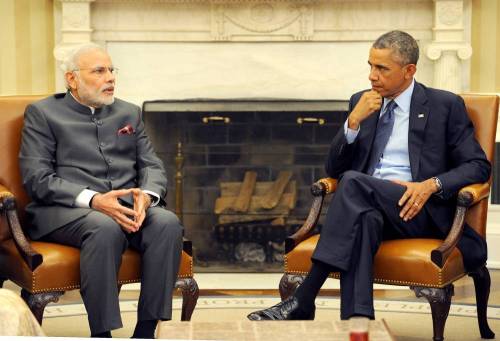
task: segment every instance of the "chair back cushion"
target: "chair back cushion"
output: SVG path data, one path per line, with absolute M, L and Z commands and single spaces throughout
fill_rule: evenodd
M 489 161 L 493 164 L 497 123 L 499 104 L 499 98 L 495 95 L 476 95 L 469 94 L 461 96 L 464 100 L 469 116 L 473 123 L 475 128 L 475 136 L 482 147 Z M 486 199 L 469 209 L 466 216 L 466 222 L 482 236 L 486 238 L 486 222 L 488 207 L 488 200 Z
M 9 96 L 0 98 L 0 147 L 2 158 L 0 165 L 0 184 L 8 188 L 15 196 L 18 207 L 18 211 L 21 221 L 24 222 L 24 209 L 30 200 L 22 185 L 22 181 L 19 168 L 18 156 L 21 140 L 21 133 L 23 125 L 24 113 L 26 106 L 31 103 L 41 99 L 47 96 Z M 10 237 L 10 233 L 4 221 L 0 225 L 0 240 L 4 240 Z

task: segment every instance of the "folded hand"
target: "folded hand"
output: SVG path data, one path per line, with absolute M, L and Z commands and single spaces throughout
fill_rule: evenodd
M 405 192 L 397 204 L 402 208 L 400 212 L 400 216 L 404 221 L 408 221 L 417 215 L 423 207 L 431 195 L 436 192 L 436 187 L 434 182 L 431 178 L 422 182 L 410 182 L 395 180 L 391 181 L 406 187 L 406 191 Z
M 134 211 L 135 211 L 137 215 L 135 219 L 135 221 L 139 226 L 140 227 L 144 221 L 146 214 L 147 209 L 150 207 L 151 203 L 151 197 L 140 189 L 135 187 L 132 191 L 134 200 Z
M 139 215 L 135 210 L 125 207 L 119 203 L 118 199 L 122 196 L 133 194 L 133 189 L 124 189 L 120 190 L 113 190 L 104 194 L 99 193 L 94 196 L 92 200 L 92 208 L 109 216 L 113 219 L 128 233 L 137 232 L 141 226 L 138 222 L 137 219 Z

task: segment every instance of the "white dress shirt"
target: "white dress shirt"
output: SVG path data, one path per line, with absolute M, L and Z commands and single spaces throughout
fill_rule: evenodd
M 393 100 L 398 104 L 394 111 L 395 118 L 393 130 L 380 160 L 375 169 L 373 176 L 381 179 L 411 181 L 412 180 L 409 156 L 408 141 L 409 119 L 411 99 L 414 87 L 414 79 L 409 87 Z M 358 135 L 360 128 L 357 130 L 349 129 L 347 119 L 344 125 L 344 131 L 348 144 L 353 143 Z M 384 98 L 382 107 L 380 111 L 380 115 L 384 114 L 385 109 L 390 99 Z

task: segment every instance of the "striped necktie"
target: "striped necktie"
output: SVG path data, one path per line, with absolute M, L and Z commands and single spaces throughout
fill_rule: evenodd
M 367 174 L 372 175 L 376 168 L 379 163 L 392 132 L 394 124 L 394 111 L 398 104 L 392 99 L 387 105 L 383 115 L 379 118 L 376 131 L 376 135 L 373 144 L 371 152 L 367 170 Z

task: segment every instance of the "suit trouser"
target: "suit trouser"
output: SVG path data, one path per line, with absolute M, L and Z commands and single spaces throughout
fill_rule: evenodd
M 321 232 L 319 241 L 312 257 L 313 261 L 320 261 L 340 269 L 341 299 L 341 318 L 346 319 L 355 314 L 359 314 L 374 317 L 373 298 L 373 259 L 383 239 L 431 237 L 443 237 L 439 229 L 433 225 L 432 220 L 425 207 L 412 219 L 406 222 L 399 217 L 400 211 L 398 202 L 407 188 L 387 180 L 383 180 L 355 171 L 347 171 L 342 177 L 332 200 L 324 223 Z
M 81 295 L 88 314 L 90 329 L 93 334 L 116 329 L 122 327 L 119 305 L 117 282 L 117 275 L 120 267 L 122 255 L 129 245 L 141 253 L 141 289 L 138 306 L 138 320 L 171 320 L 172 308 L 172 295 L 181 258 L 183 228 L 175 215 L 171 212 L 159 207 L 153 207 L 147 210 L 146 218 L 140 230 L 135 233 L 128 234 L 110 217 L 97 211 L 92 211 L 87 215 L 54 231 L 41 239 L 80 248 L 80 259 Z

